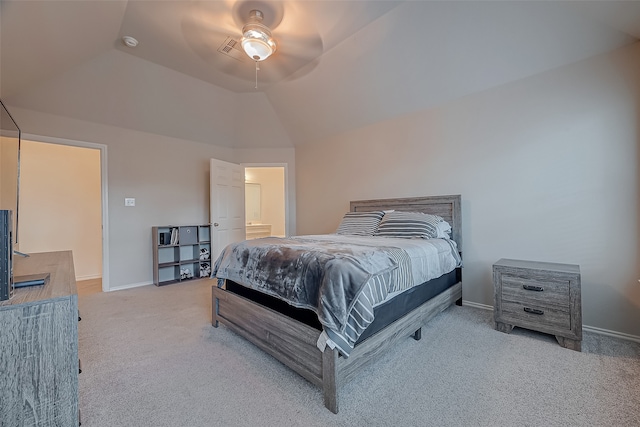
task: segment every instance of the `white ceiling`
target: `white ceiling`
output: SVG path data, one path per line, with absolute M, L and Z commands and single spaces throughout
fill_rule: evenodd
M 0 1 L 0 95 L 9 105 L 93 122 L 225 146 L 244 147 L 292 146 L 323 139 L 333 134 L 416 111 L 581 60 L 640 40 L 640 1 L 354 1 L 252 1 L 155 1 L 151 0 L 65 1 Z M 228 35 L 238 39 L 244 18 L 250 8 L 262 9 L 279 45 L 275 54 L 260 65 L 256 90 L 254 62 L 227 57 L 217 51 Z M 120 41 L 125 34 L 139 39 L 139 46 L 131 50 Z

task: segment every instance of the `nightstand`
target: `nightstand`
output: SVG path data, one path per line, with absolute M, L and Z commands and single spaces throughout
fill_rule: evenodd
M 494 297 L 494 317 L 496 329 L 509 334 L 514 326 L 520 327 L 554 335 L 561 346 L 581 352 L 582 327 L 580 269 L 578 265 L 528 261 L 508 259 L 501 259 L 493 265 Z

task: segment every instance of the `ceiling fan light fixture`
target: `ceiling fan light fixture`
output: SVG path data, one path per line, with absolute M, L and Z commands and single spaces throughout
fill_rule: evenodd
M 266 59 L 276 51 L 276 42 L 272 37 L 270 29 L 262 23 L 263 15 L 261 11 L 253 9 L 250 13 L 250 18 L 248 23 L 244 25 L 242 30 L 243 36 L 241 40 L 241 44 L 246 54 L 252 59 L 257 62 L 262 61 Z

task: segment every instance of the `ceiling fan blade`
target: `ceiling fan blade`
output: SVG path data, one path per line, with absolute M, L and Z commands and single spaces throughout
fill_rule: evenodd
M 188 45 L 198 56 L 215 70 L 245 81 L 256 81 L 256 63 L 245 54 L 240 45 L 242 25 L 248 21 L 250 10 L 255 9 L 263 11 L 265 18 L 263 23 L 274 25 L 271 29 L 277 45 L 276 51 L 263 62 L 258 63 L 259 71 L 257 75 L 258 81 L 265 85 L 277 82 L 292 75 L 315 61 L 323 52 L 323 41 L 310 23 L 309 18 L 301 9 L 286 2 L 263 2 L 250 0 L 242 2 L 237 2 L 231 7 L 225 2 L 195 2 L 189 12 L 184 15 L 181 24 L 182 33 Z
M 323 42 L 319 35 L 311 35 L 299 36 L 288 34 L 284 34 L 282 35 L 273 35 L 278 45 L 277 53 L 279 53 L 288 58 L 303 61 L 310 61 L 322 55 L 324 49 Z
M 228 10 L 224 12 L 218 13 L 206 10 L 199 10 L 194 8 L 191 12 L 185 15 L 181 22 L 181 28 L 184 38 L 191 49 L 201 58 L 206 62 L 215 64 L 218 57 L 218 50 L 225 42 L 228 37 L 232 37 L 239 41 L 241 35 L 240 31 L 235 25 L 229 15 Z

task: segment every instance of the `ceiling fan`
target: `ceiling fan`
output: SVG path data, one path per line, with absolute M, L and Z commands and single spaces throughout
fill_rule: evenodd
M 258 71 L 260 69 L 260 81 L 264 83 L 274 83 L 301 74 L 300 69 L 316 61 L 323 51 L 323 42 L 313 24 L 313 15 L 303 7 L 305 2 L 267 1 L 239 1 L 229 7 L 227 2 L 197 2 L 192 12 L 186 16 L 183 25 L 183 32 L 190 46 L 212 66 L 225 73 L 247 81 L 254 80 L 257 89 Z M 263 68 L 258 64 L 264 61 Z
M 249 20 L 242 28 L 242 32 L 241 45 L 247 55 L 257 63 L 266 59 L 276 51 L 276 43 L 272 36 L 270 29 L 262 23 L 264 16 L 261 10 L 254 9 L 250 11 Z

